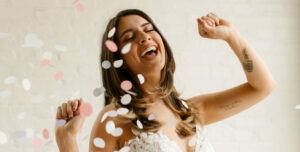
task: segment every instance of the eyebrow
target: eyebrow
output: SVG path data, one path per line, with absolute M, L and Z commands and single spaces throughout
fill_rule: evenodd
M 125 30 L 122 34 L 121 33 L 120 40 L 122 37 L 125 33 L 133 31 L 133 29 L 129 29 Z M 139 27 L 143 27 L 151 23 L 147 22 L 140 25 L 142 26 Z

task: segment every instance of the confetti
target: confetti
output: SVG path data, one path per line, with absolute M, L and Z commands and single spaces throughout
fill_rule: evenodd
M 111 110 L 107 112 L 107 115 L 111 117 L 114 117 L 118 115 L 117 111 L 113 110 Z
M 125 94 L 125 95 L 121 97 L 121 103 L 124 105 L 126 105 L 130 103 L 131 101 L 131 96 L 129 94 Z
M 111 65 L 111 64 L 108 60 L 104 60 L 102 63 L 102 67 L 105 69 L 109 69 Z
M 31 128 L 26 128 L 25 130 L 26 134 L 26 138 L 32 138 L 34 135 L 34 130 Z
M 67 48 L 65 46 L 61 45 L 55 45 L 54 47 L 57 51 L 66 52 L 67 50 Z
M 148 116 L 148 120 L 153 120 L 155 118 L 154 114 L 152 114 Z
M 0 38 L 6 38 L 8 35 L 8 33 L 2 32 L 0 32 Z
M 24 131 L 15 131 L 12 136 L 15 138 L 24 138 L 26 136 L 26 132 Z
M 118 49 L 117 45 L 111 40 L 106 40 L 105 43 L 106 47 L 112 52 L 116 52 Z
M 22 45 L 23 48 L 41 48 L 43 45 L 43 41 L 38 38 L 35 34 L 31 33 L 30 33 L 26 35 L 25 40 L 25 44 Z
M 121 52 L 122 54 L 126 54 L 130 51 L 131 47 L 131 43 L 126 44 L 122 49 Z
M 34 146 L 39 147 L 43 146 L 42 145 L 42 140 L 40 138 L 36 137 L 35 138 L 34 137 L 32 141 L 34 145 Z
M 145 83 L 144 82 L 144 78 L 142 74 L 138 74 L 137 76 L 141 84 Z
M 5 133 L 1 131 L 0 132 L 0 144 L 6 144 L 7 140 L 7 137 Z
M 109 31 L 108 36 L 108 38 L 110 38 L 115 34 L 116 28 L 114 27 Z
M 129 152 L 130 151 L 130 147 L 126 146 L 125 146 L 118 151 L 120 152 Z
M 63 73 L 61 72 L 57 72 L 55 75 L 55 80 L 59 80 L 62 79 L 63 75 Z
M 139 121 L 141 120 L 138 120 L 136 121 L 138 128 L 143 129 L 143 126 L 141 122 Z
M 188 108 L 188 106 L 185 101 L 181 100 L 182 104 L 184 105 L 187 110 Z
M 22 83 L 23 87 L 26 91 L 30 90 L 31 86 L 31 85 L 30 81 L 26 78 L 24 79 L 23 79 Z
M 8 77 L 4 80 L 4 84 L 7 84 L 5 85 L 10 84 L 17 82 L 16 81 L 16 77 L 14 76 L 10 76 Z
M 132 87 L 132 83 L 130 81 L 126 80 L 125 79 L 122 83 L 121 81 L 121 88 L 126 91 L 130 90 Z
M 300 104 L 298 105 L 296 105 L 295 109 L 300 109 Z
M 93 92 L 93 95 L 96 97 L 100 96 L 100 95 L 106 91 L 106 89 L 102 87 L 98 88 L 95 88 Z
M 51 60 L 52 56 L 52 52 L 48 51 L 47 51 L 43 53 L 43 58 L 49 60 Z
M 107 118 L 108 114 L 107 111 L 106 113 L 104 113 L 103 117 L 102 115 L 101 123 Z
M 45 100 L 46 99 L 42 96 L 35 96 L 30 100 L 35 103 L 39 103 Z
M 83 103 L 80 105 L 80 109 L 79 107 L 80 114 L 82 114 L 87 117 L 87 116 L 91 115 L 92 111 L 92 106 L 88 103 Z
M 117 114 L 122 115 L 126 114 L 130 111 L 126 108 L 121 107 L 121 109 L 120 107 L 117 111 Z
M 46 67 L 44 66 L 50 65 L 50 61 L 46 59 L 42 61 L 40 65 L 42 67 Z
M 47 129 L 46 128 L 42 130 L 44 131 L 41 133 L 43 133 L 43 137 L 46 139 L 50 138 L 49 137 L 49 133 Z
M 0 93 L 0 97 L 3 99 L 8 97 L 12 95 L 11 91 L 6 90 L 1 92 Z
M 122 59 L 114 61 L 113 66 L 116 68 L 118 68 L 122 66 L 123 64 L 123 60 Z
M 84 11 L 84 6 L 81 4 L 77 4 L 76 7 L 78 11 Z
M 72 3 L 72 5 L 73 5 L 78 2 L 78 0 L 74 0 Z
M 107 133 L 111 133 L 110 134 L 114 132 L 115 128 L 115 125 L 113 121 L 111 120 L 107 122 L 105 128 Z
M 93 142 L 96 147 L 100 148 L 104 148 L 105 146 L 105 141 L 101 138 L 97 137 L 95 138 L 94 138 Z
M 56 125 L 54 126 L 58 127 L 62 126 L 66 124 L 66 120 L 62 119 L 58 119 L 60 120 L 56 120 Z
M 113 136 L 117 137 L 121 135 L 122 135 L 123 131 L 122 128 L 115 128 L 115 129 L 112 133 Z
M 24 119 L 27 114 L 26 112 L 22 112 L 18 114 L 17 117 L 19 119 Z
M 189 140 L 189 146 L 191 147 L 195 146 L 197 140 L 194 136 L 193 138 Z

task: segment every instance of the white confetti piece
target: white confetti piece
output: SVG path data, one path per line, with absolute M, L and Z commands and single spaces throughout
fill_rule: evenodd
M 145 83 L 144 82 L 144 78 L 142 74 L 138 74 L 137 76 L 141 84 Z
M 25 38 L 25 44 L 22 45 L 23 48 L 41 48 L 43 45 L 43 41 L 38 38 L 35 34 L 31 33 L 30 33 L 26 35 Z
M 0 93 L 0 97 L 3 99 L 8 97 L 12 95 L 11 91 L 6 90 L 1 92 Z
M 65 46 L 61 45 L 55 45 L 54 47 L 57 51 L 66 52 L 67 50 L 67 48 Z
M 104 148 L 105 146 L 105 141 L 101 138 L 97 137 L 95 138 L 94 138 L 93 142 L 96 147 L 100 148 Z
M 43 58 L 49 60 L 51 60 L 52 56 L 52 52 L 48 51 L 47 51 L 43 53 Z
M 111 120 L 107 122 L 105 128 L 107 133 L 111 133 L 110 134 L 114 132 L 115 128 L 115 125 L 113 121 Z
M 95 88 L 93 92 L 94 96 L 97 97 L 99 96 L 106 91 L 106 89 L 102 87 L 100 88 Z
M 130 151 L 130 147 L 126 146 L 125 146 L 118 151 L 120 152 L 129 152 Z
M 4 32 L 0 32 L 0 38 L 4 38 L 8 37 L 8 33 Z
M 26 134 L 26 138 L 32 138 L 34 135 L 34 130 L 31 128 L 26 128 L 25 131 Z
M 108 114 L 107 112 L 103 114 L 101 121 L 101 123 L 107 118 Z
M 109 31 L 108 36 L 108 38 L 110 38 L 115 34 L 116 28 L 114 27 Z
M 42 96 L 33 96 L 35 97 L 31 98 L 31 101 L 35 103 L 39 103 L 44 101 L 46 99 Z
M 298 105 L 296 105 L 295 109 L 300 109 L 300 104 Z
M 57 120 L 56 121 L 56 125 L 54 126 L 59 127 L 65 125 L 66 121 L 67 120 L 61 119 Z
M 116 68 L 118 68 L 122 66 L 123 64 L 123 59 L 118 60 L 114 61 L 113 66 Z
M 13 132 L 12 136 L 15 138 L 24 138 L 26 136 L 26 132 L 21 130 L 22 131 L 17 131 Z
M 0 144 L 6 144 L 7 140 L 7 137 L 5 133 L 1 131 L 0 132 Z
M 121 136 L 123 132 L 122 128 L 115 128 L 115 129 L 112 134 L 112 135 L 116 137 Z
M 26 78 L 24 79 L 23 79 L 22 83 L 23 87 L 26 91 L 30 90 L 31 86 L 31 85 L 30 81 Z
M 139 121 L 141 120 L 138 120 L 136 121 L 138 128 L 143 129 L 143 126 L 141 122 Z
M 121 108 L 118 109 L 117 112 L 119 115 L 123 115 L 128 113 L 130 111 L 126 108 L 121 107 Z
M 14 76 L 10 76 L 8 77 L 4 80 L 4 84 L 7 84 L 5 85 L 10 84 L 17 82 L 16 81 L 16 77 Z
M 131 43 L 126 44 L 122 49 L 121 52 L 122 54 L 126 54 L 130 51 L 131 47 Z
M 111 67 L 111 63 L 107 60 L 104 60 L 102 63 L 102 67 L 105 69 L 109 69 Z
M 185 101 L 181 100 L 182 104 L 184 105 L 187 110 L 188 108 L 188 106 Z
M 148 116 L 148 120 L 153 120 L 155 118 L 154 114 L 152 114 Z
M 113 117 L 117 116 L 117 111 L 113 110 L 111 110 L 107 112 L 107 114 L 108 116 Z
M 17 117 L 19 119 L 24 119 L 26 117 L 27 113 L 26 112 L 22 112 L 18 114 Z
M 195 146 L 197 140 L 194 136 L 193 138 L 189 140 L 189 146 L 191 147 Z
M 131 101 L 131 96 L 129 94 L 125 94 L 125 95 L 121 97 L 121 103 L 124 105 L 126 105 L 130 103 Z

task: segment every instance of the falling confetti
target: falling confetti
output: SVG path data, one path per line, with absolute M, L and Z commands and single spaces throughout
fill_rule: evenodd
M 14 76 L 10 76 L 8 77 L 4 80 L 4 84 L 7 84 L 5 85 L 10 84 L 17 82 L 16 81 L 16 77 Z
M 143 126 L 141 122 L 139 121 L 141 120 L 137 120 L 136 123 L 138 127 L 138 128 L 143 129 Z
M 49 60 L 51 60 L 52 56 L 52 52 L 48 51 L 47 51 L 43 53 L 43 58 Z
M 126 91 L 130 90 L 132 87 L 132 83 L 130 81 L 126 80 L 125 79 L 122 83 L 121 81 L 121 88 Z
M 130 51 L 131 47 L 131 43 L 126 44 L 122 49 L 121 52 L 122 54 L 126 54 Z
M 26 112 L 22 112 L 18 114 L 17 117 L 19 119 L 24 119 L 27 114 Z
M 128 94 L 126 94 L 122 96 L 121 99 L 121 103 L 124 105 L 126 105 L 130 103 L 131 101 L 131 96 Z
M 38 38 L 35 34 L 31 33 L 30 33 L 26 35 L 25 40 L 25 44 L 22 45 L 23 48 L 41 48 L 43 45 L 43 41 Z
M 105 146 L 105 141 L 101 138 L 97 137 L 95 138 L 94 138 L 93 142 L 96 147 L 100 148 L 104 148 Z
M 79 0 L 74 0 L 72 3 L 72 5 L 76 4 L 78 1 Z
M 117 111 L 117 114 L 122 115 L 124 115 L 128 113 L 130 111 L 126 108 L 121 107 L 121 109 L 120 107 Z
M 106 91 L 106 89 L 102 87 L 98 88 L 95 88 L 93 92 L 94 96 L 97 97 L 101 95 L 102 93 Z
M 108 36 L 108 38 L 110 38 L 115 34 L 116 28 L 114 27 L 109 31 Z
M 50 61 L 46 59 L 42 61 L 40 65 L 42 67 L 46 67 L 44 66 L 50 65 Z
M 118 115 L 117 111 L 113 110 L 111 110 L 107 112 L 107 115 L 111 117 L 114 117 Z
M 126 146 L 125 146 L 118 151 L 120 152 L 129 152 L 130 151 L 130 147 Z
M 61 72 L 57 72 L 55 75 L 55 80 L 59 80 L 62 79 L 63 75 L 63 73 Z
M 8 33 L 2 32 L 0 32 L 0 38 L 6 38 L 8 35 Z
M 66 52 L 67 50 L 67 48 L 65 46 L 61 45 L 55 45 L 54 47 L 57 51 Z
M 27 91 L 29 91 L 31 87 L 31 85 L 30 81 L 26 78 L 25 79 L 24 78 L 22 82 L 23 88 Z
M 42 140 L 40 138 L 36 137 L 35 138 L 34 137 L 32 141 L 34 145 L 34 146 L 39 147 L 43 146 L 42 145 Z
M 80 110 L 80 114 L 82 114 L 87 117 L 91 115 L 92 111 L 92 107 L 91 104 L 87 103 L 83 103 L 80 105 L 79 112 Z
M 296 105 L 295 109 L 300 109 L 300 104 L 298 105 Z
M 15 131 L 12 136 L 15 138 L 22 138 L 26 137 L 26 132 L 24 131 Z
M 26 128 L 25 130 L 26 134 L 26 138 L 32 138 L 34 135 L 34 130 L 31 128 Z
M 84 6 L 81 4 L 77 4 L 76 7 L 78 11 L 84 11 Z
M 102 115 L 101 123 L 107 118 L 108 114 L 107 111 L 106 113 L 104 113 L 103 117 Z
M 122 66 L 123 64 L 123 60 L 122 59 L 114 61 L 113 66 L 116 68 L 118 68 Z
M 62 119 L 58 119 L 60 120 L 56 120 L 56 125 L 54 126 L 58 127 L 62 126 L 66 124 L 66 120 Z
M 118 49 L 117 45 L 111 40 L 106 40 L 105 43 L 106 47 L 112 52 L 116 52 Z
M 189 146 L 191 147 L 195 146 L 197 140 L 194 136 L 193 138 L 189 140 Z
M 142 74 L 138 74 L 137 76 L 141 84 L 145 83 L 144 82 L 144 78 Z
M 115 129 L 112 133 L 113 136 L 117 137 L 121 135 L 122 135 L 123 131 L 123 129 L 121 128 L 115 128 Z
M 12 95 L 11 91 L 6 90 L 1 92 L 0 93 L 0 97 L 3 99 L 8 97 Z
M 108 60 L 104 60 L 102 63 L 102 67 L 105 69 L 109 69 L 111 65 L 111 64 Z
M 47 129 L 46 128 L 42 130 L 44 131 L 41 133 L 43 133 L 43 137 L 46 139 L 50 138 L 49 137 L 49 133 Z
M 7 140 L 7 137 L 5 133 L 1 131 L 0 132 L 0 144 L 6 144 Z
M 188 106 L 185 101 L 181 100 L 182 104 L 184 105 L 187 110 L 188 108 Z
M 114 132 L 115 128 L 115 125 L 113 121 L 111 120 L 107 122 L 105 128 L 107 133 L 111 133 L 110 134 Z
M 148 120 L 153 120 L 155 118 L 154 114 L 152 114 L 148 116 Z

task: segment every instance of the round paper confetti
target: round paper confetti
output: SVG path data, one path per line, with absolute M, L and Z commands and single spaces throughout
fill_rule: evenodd
M 97 97 L 101 95 L 102 93 L 106 91 L 106 89 L 101 87 L 102 88 L 95 88 L 93 92 L 94 96 Z
M 4 84 L 11 84 L 16 82 L 16 77 L 14 76 L 10 76 L 8 77 L 4 80 Z
M 121 152 L 129 152 L 130 151 L 130 147 L 126 146 L 122 148 L 118 151 Z
M 19 119 L 24 119 L 27 114 L 26 112 L 22 112 L 18 114 L 17 117 Z
M 24 138 L 26 136 L 26 132 L 24 131 L 16 131 L 13 133 L 13 137 L 16 138 Z
M 36 137 L 35 138 L 34 137 L 32 141 L 34 145 L 34 146 L 39 147 L 43 146 L 42 145 L 42 140 L 40 138 Z
M 182 104 L 184 105 L 187 110 L 188 108 L 188 106 L 185 101 L 181 100 Z
M 6 144 L 7 140 L 7 137 L 5 133 L 1 131 L 0 132 L 0 144 Z
M 88 116 L 92 113 L 92 106 L 88 103 L 83 103 L 81 104 L 79 109 L 80 113 L 81 114 L 87 117 Z
M 102 63 L 102 67 L 105 69 L 109 69 L 111 67 L 111 63 L 107 60 L 104 60 Z
M 101 138 L 97 137 L 95 138 L 94 138 L 93 142 L 96 147 L 100 148 L 104 148 L 105 146 L 105 141 Z
M 8 97 L 12 95 L 11 91 L 6 90 L 1 92 L 0 93 L 0 97 L 3 98 L 3 99 Z
M 25 44 L 22 45 L 23 48 L 41 48 L 43 45 L 43 41 L 38 38 L 35 34 L 31 33 L 30 33 L 26 35 L 25 40 Z
M 57 72 L 55 75 L 55 80 L 59 80 L 62 79 L 63 75 L 63 73 L 61 72 Z
M 121 84 L 121 88 L 126 91 L 130 90 L 132 87 L 132 83 L 130 81 L 126 80 L 124 80 Z
M 141 120 L 138 120 L 136 121 L 138 128 L 143 129 L 143 126 L 141 122 L 139 121 Z
M 121 103 L 124 105 L 126 105 L 130 103 L 131 101 L 131 96 L 129 94 L 125 94 L 125 95 L 121 97 Z
M 42 67 L 46 66 L 50 64 L 50 61 L 46 59 L 42 61 L 40 65 Z
M 118 49 L 116 44 L 111 40 L 106 40 L 105 43 L 106 47 L 112 52 L 116 52 Z
M 189 140 L 189 146 L 191 147 L 195 146 L 197 140 L 194 136 L 193 138 Z
M 54 126 L 58 127 L 62 126 L 66 124 L 66 120 L 62 119 L 58 119 L 60 120 L 56 120 L 56 125 Z
M 54 47 L 57 51 L 66 52 L 67 50 L 67 48 L 65 46 L 61 45 L 55 45 Z
M 144 82 L 144 78 L 142 74 L 138 74 L 137 76 L 141 84 L 145 83 Z
M 131 47 L 131 43 L 126 44 L 122 49 L 121 52 L 122 54 L 126 54 L 130 51 Z
M 26 91 L 30 90 L 31 86 L 31 85 L 30 81 L 26 78 L 24 79 L 23 79 L 22 83 L 23 87 Z
M 123 115 L 128 113 L 130 111 L 126 108 L 121 107 L 121 108 L 118 109 L 117 112 L 119 115 Z
M 107 122 L 105 128 L 107 133 L 113 133 L 115 129 L 115 125 L 113 121 L 111 120 Z
M 121 135 L 122 135 L 123 131 L 122 128 L 115 128 L 114 132 L 111 134 L 116 137 L 117 137 Z
M 43 129 L 43 136 L 46 140 L 47 139 L 49 138 L 49 133 L 47 129 Z
M 152 114 L 148 116 L 148 120 L 153 120 L 155 118 L 154 114 Z
M 81 4 L 77 4 L 76 7 L 78 11 L 84 11 L 84 6 Z
M 0 38 L 6 38 L 8 35 L 8 33 L 4 32 L 0 32 Z
M 109 31 L 108 36 L 108 38 L 110 38 L 115 34 L 116 28 L 114 27 Z
M 111 110 L 107 112 L 108 116 L 113 117 L 117 116 L 117 112 L 115 110 Z
M 103 114 L 101 121 L 101 123 L 107 118 L 108 114 L 107 112 Z
M 32 138 L 34 135 L 34 130 L 31 128 L 26 128 L 25 130 L 26 134 L 26 138 Z
M 52 56 L 52 52 L 48 51 L 47 51 L 43 53 L 43 58 L 49 60 L 51 60 Z
M 114 61 L 113 66 L 116 68 L 118 68 L 122 66 L 123 64 L 123 59 L 118 60 Z

